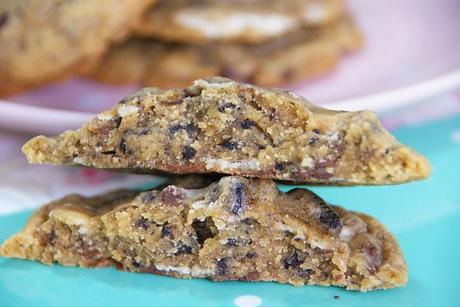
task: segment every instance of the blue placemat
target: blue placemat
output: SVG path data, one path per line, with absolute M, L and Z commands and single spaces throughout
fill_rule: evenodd
M 425 181 L 405 185 L 378 187 L 314 187 L 313 190 L 330 202 L 373 215 L 385 224 L 397 237 L 405 254 L 409 267 L 409 283 L 405 288 L 365 293 L 351 292 L 332 287 L 328 288 L 308 286 L 298 288 L 274 283 L 212 282 L 205 280 L 183 280 L 152 275 L 121 272 L 112 268 L 96 269 L 69 268 L 57 265 L 51 266 L 20 260 L 0 259 L 0 306 L 148 306 L 363 306 L 460 306 L 460 266 L 458 262 L 460 251 L 460 116 L 442 121 L 400 129 L 394 133 L 401 142 L 411 145 L 429 158 L 433 167 L 433 176 Z M 24 226 L 31 212 L 0 217 L 0 242 Z M 289 189 L 288 185 L 280 189 Z

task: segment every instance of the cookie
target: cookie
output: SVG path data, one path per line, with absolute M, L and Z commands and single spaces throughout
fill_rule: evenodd
M 168 43 L 146 39 L 132 39 L 122 45 L 113 48 L 86 77 L 105 82 L 119 84 L 139 83 L 145 86 L 176 87 L 186 86 L 193 80 L 200 78 L 206 78 L 218 75 L 264 86 L 274 86 L 315 77 L 324 73 L 336 66 L 343 54 L 357 50 L 361 45 L 361 35 L 349 18 L 343 18 L 339 23 L 326 28 L 307 31 L 303 30 L 292 33 L 281 39 L 256 45 L 228 44 L 212 44 L 208 46 L 202 46 Z
M 148 12 L 145 17 L 141 19 L 136 29 L 139 34 L 143 36 L 176 42 L 191 43 L 206 43 L 218 41 L 227 41 L 242 43 L 258 43 L 274 39 L 304 27 L 315 27 L 327 25 L 337 19 L 344 12 L 343 0 L 216 0 L 161 0 L 158 6 Z
M 31 259 L 50 264 L 55 262 L 71 266 L 94 267 L 114 265 L 122 270 L 157 274 L 183 278 L 205 278 L 217 281 L 235 280 L 246 281 L 272 281 L 300 286 L 305 285 L 340 286 L 348 289 L 366 291 L 404 286 L 407 281 L 407 267 L 397 242 L 382 224 L 369 216 L 329 205 L 318 196 L 307 190 L 297 189 L 287 193 L 278 192 L 274 181 L 237 177 L 225 177 L 202 189 L 188 189 L 170 184 L 162 189 L 143 192 L 119 191 L 89 198 L 76 195 L 68 196 L 44 206 L 33 215 L 24 229 L 6 241 L 0 249 L 0 254 L 7 257 Z
M 216 173 L 298 182 L 345 185 L 370 184 L 392 184 L 427 178 L 430 173 L 430 165 L 426 159 L 411 149 L 402 145 L 383 127 L 374 113 L 369 111 L 349 112 L 328 110 L 313 105 L 306 100 L 293 93 L 277 89 L 262 88 L 224 78 L 214 78 L 207 80 L 198 80 L 185 89 L 163 90 L 156 88 L 146 88 L 123 99 L 110 110 L 101 113 L 77 130 L 64 132 L 58 137 L 38 136 L 26 143 L 22 149 L 30 163 L 77 165 L 144 173 L 166 172 L 179 174 Z
M 126 37 L 132 27 L 134 22 L 155 0 L 102 0 L 98 1 L 88 0 L 73 1 L 61 0 L 23 0 L 19 1 L 0 1 L 0 95 L 10 94 L 31 88 L 50 82 L 63 79 L 74 73 L 85 69 L 85 64 L 100 56 L 112 42 L 116 42 Z

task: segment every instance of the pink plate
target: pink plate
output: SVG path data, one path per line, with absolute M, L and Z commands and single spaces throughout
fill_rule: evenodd
M 451 89 L 460 85 L 460 0 L 376 0 L 372 1 L 360 0 L 348 0 L 349 7 L 357 22 L 364 32 L 365 44 L 362 50 L 345 58 L 335 71 L 314 81 L 300 83 L 285 87 L 306 97 L 312 101 L 331 108 L 348 110 L 365 109 L 372 109 L 380 112 L 418 101 Z M 77 127 L 96 112 L 108 108 L 116 101 L 137 88 L 136 86 L 118 87 L 99 84 L 90 81 L 73 79 L 59 84 L 47 86 L 34 91 L 8 98 L 12 103 L 0 102 L 0 127 L 26 132 L 54 134 L 70 128 Z

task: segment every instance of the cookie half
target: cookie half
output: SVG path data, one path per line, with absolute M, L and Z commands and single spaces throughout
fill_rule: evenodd
M 304 27 L 315 27 L 327 25 L 338 19 L 344 10 L 343 0 L 215 0 L 202 0 L 198 1 L 180 0 L 161 0 L 158 5 L 152 9 L 142 18 L 137 26 L 137 33 L 143 36 L 176 42 L 191 43 L 207 43 L 219 41 L 242 43 L 259 43 L 277 38 Z
M 97 0 L 64 1 L 60 0 L 23 0 L 19 1 L 0 1 L 0 95 L 7 95 L 50 82 L 63 79 L 77 72 L 85 69 L 85 63 L 99 57 L 111 43 L 119 41 L 127 36 L 134 23 L 155 0 Z
M 67 131 L 56 137 L 38 136 L 26 143 L 23 148 L 29 162 L 36 163 L 75 165 L 109 169 L 127 170 L 131 172 L 150 173 L 166 172 L 179 174 L 216 173 L 299 182 L 346 185 L 369 184 L 392 184 L 427 178 L 430 173 L 430 165 L 424 157 L 400 143 L 383 127 L 374 113 L 369 111 L 349 112 L 327 110 L 313 105 L 306 100 L 293 93 L 273 88 L 262 88 L 224 78 L 214 78 L 207 80 L 198 80 L 185 89 L 164 90 L 157 88 L 146 88 L 123 99 L 110 110 L 101 113 L 77 130 Z
M 360 33 L 349 18 L 344 17 L 340 22 L 328 27 L 309 31 L 301 30 L 270 42 L 255 45 L 233 44 L 214 44 L 202 46 L 170 43 L 147 39 L 132 39 L 121 45 L 115 47 L 105 56 L 87 76 L 99 81 L 117 84 L 139 83 L 145 86 L 178 87 L 186 86 L 193 80 L 200 78 L 206 78 L 218 75 L 264 86 L 274 86 L 315 77 L 324 73 L 336 66 L 342 56 L 359 48 L 362 41 Z
M 34 214 L 24 229 L 6 241 L 0 249 L 0 254 L 6 257 L 30 259 L 50 264 L 55 262 L 72 266 L 93 267 L 115 265 L 122 270 L 157 274 L 183 278 L 206 278 L 216 281 L 234 280 L 249 281 L 274 281 L 298 286 L 305 285 L 340 286 L 348 289 L 366 291 L 404 286 L 407 281 L 407 269 L 402 253 L 395 239 L 381 223 L 366 215 L 348 211 L 342 208 L 328 205 L 324 200 L 308 190 L 299 189 L 286 193 L 279 192 L 273 181 L 238 177 L 225 177 L 202 189 L 188 189 L 170 184 L 162 189 L 143 192 L 119 191 L 89 198 L 76 195 L 71 195 L 44 206 Z

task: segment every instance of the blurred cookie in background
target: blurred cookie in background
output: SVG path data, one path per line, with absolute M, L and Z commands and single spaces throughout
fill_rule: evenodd
M 18 1 L 0 1 L 0 95 L 7 95 L 54 81 L 61 80 L 75 73 L 86 69 L 86 63 L 100 56 L 112 42 L 118 42 L 127 36 L 130 32 L 134 22 L 157 0 L 81 0 L 77 1 L 59 0 L 20 0 Z
M 223 41 L 243 43 L 259 43 L 281 37 L 286 34 L 298 30 L 303 27 L 312 27 L 323 26 L 335 21 L 342 15 L 344 9 L 343 0 L 204 0 L 160 0 L 157 6 L 150 10 L 138 24 L 136 30 L 139 35 L 148 37 L 177 42 L 203 44 L 215 41 Z
M 275 86 L 317 76 L 333 68 L 344 54 L 358 49 L 362 42 L 361 34 L 348 16 L 344 16 L 329 26 L 306 29 L 302 28 L 276 39 L 256 44 L 247 44 L 222 42 L 205 45 L 165 42 L 160 40 L 141 38 L 133 38 L 122 44 L 113 48 L 87 76 L 100 81 L 118 84 L 126 84 L 137 83 L 144 86 L 181 87 L 198 78 L 205 78 L 218 75 L 265 86 Z

